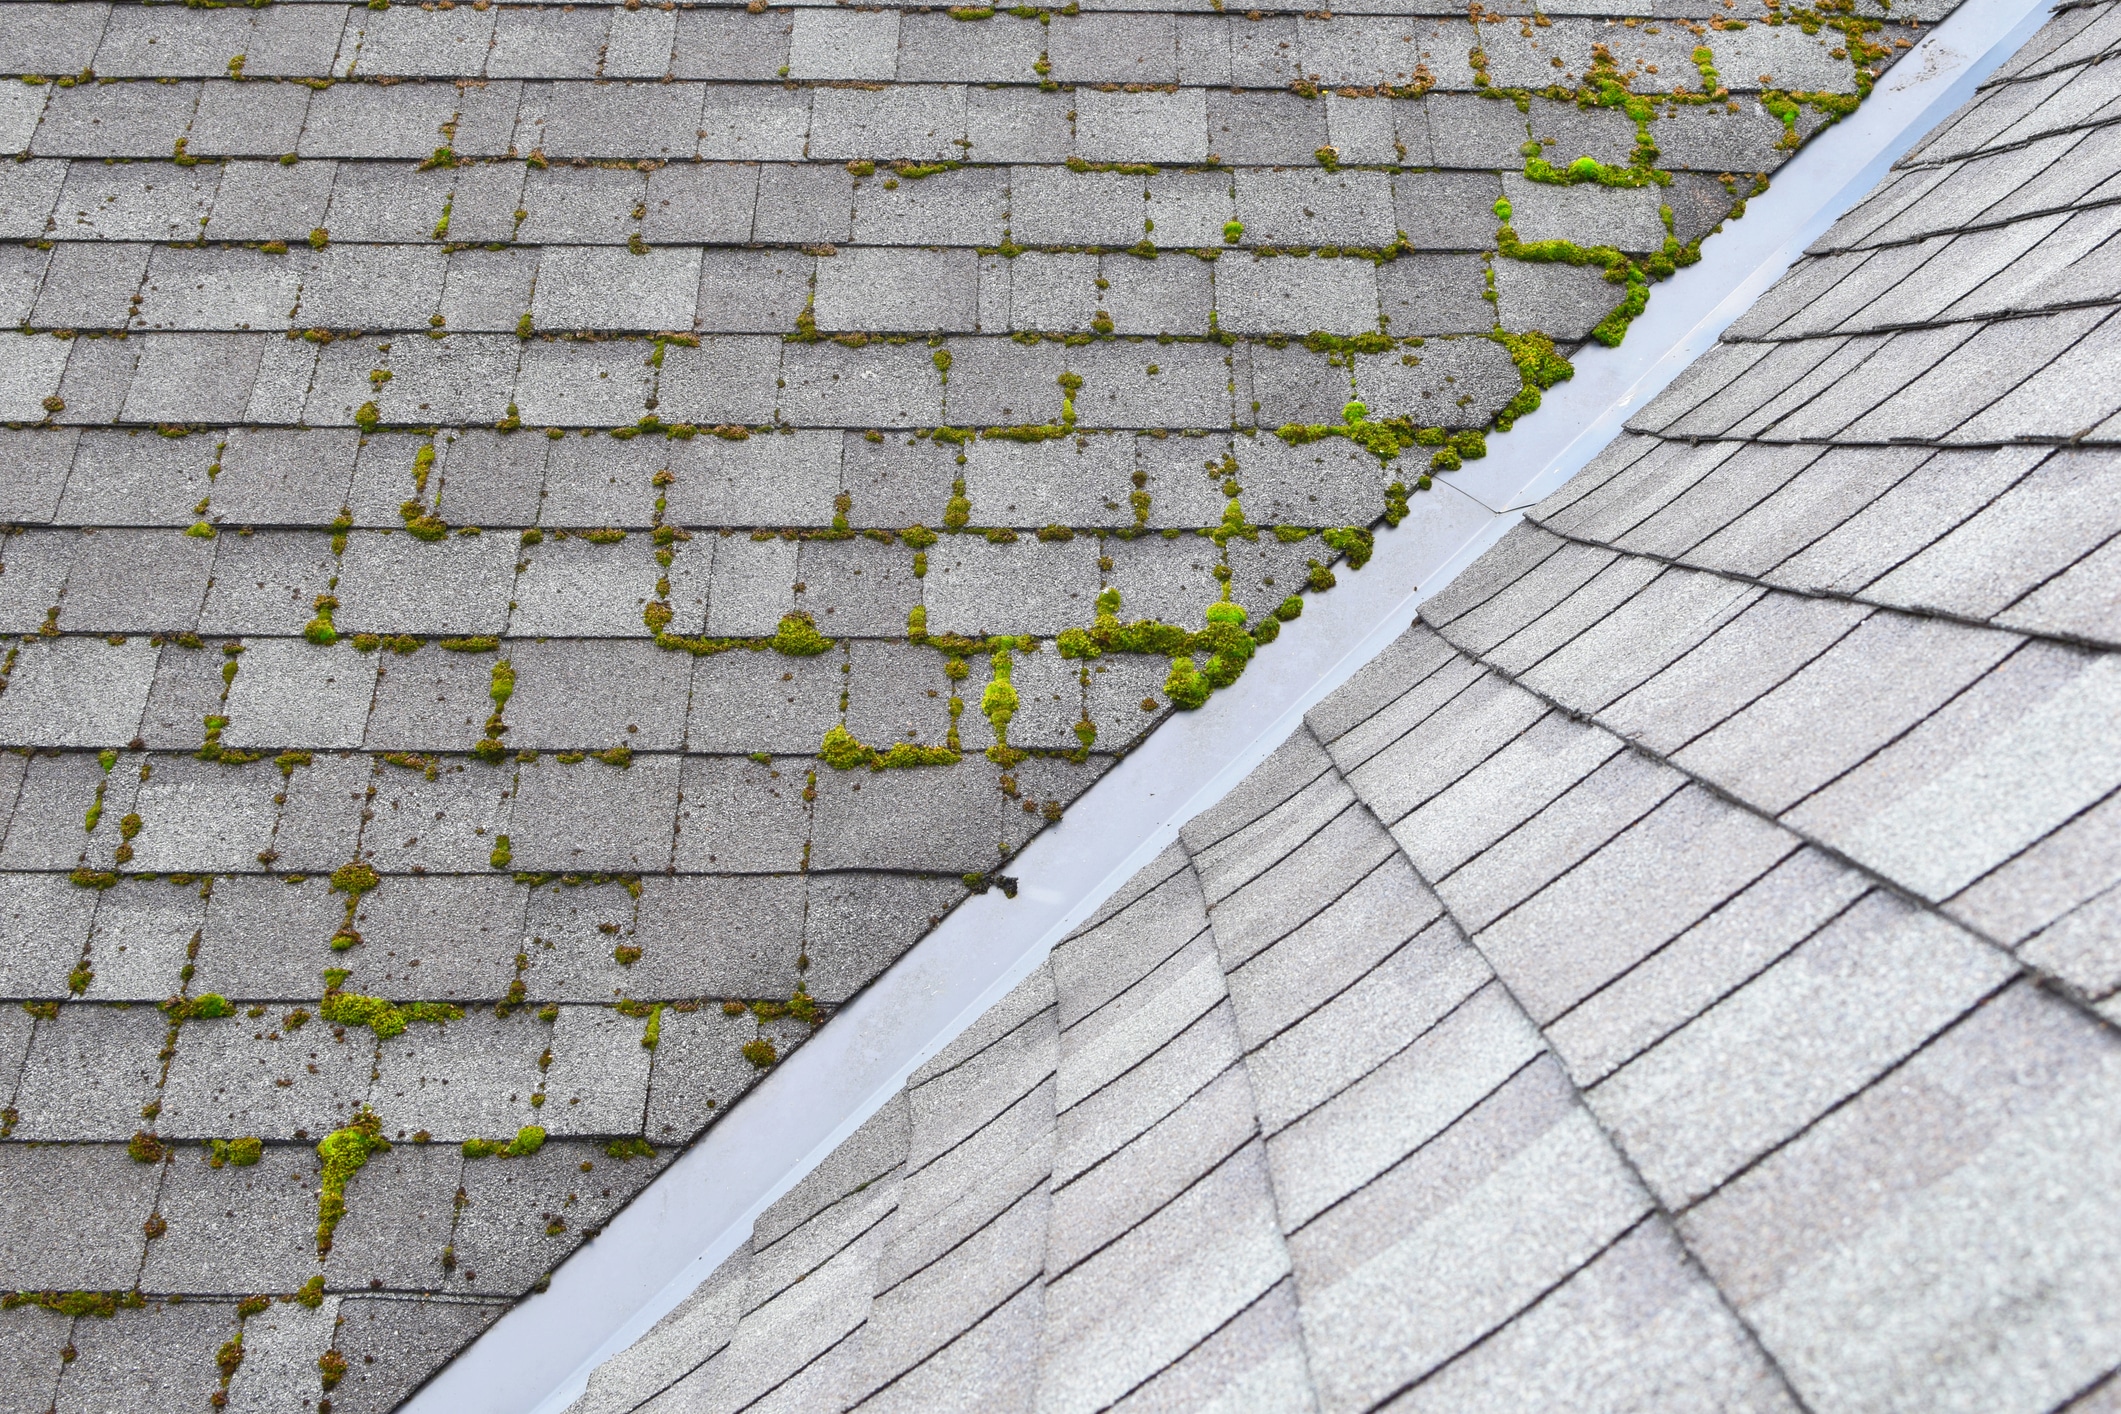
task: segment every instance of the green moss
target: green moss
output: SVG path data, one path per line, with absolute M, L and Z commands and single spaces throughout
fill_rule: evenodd
M 784 616 L 780 621 L 771 643 L 771 648 L 787 657 L 812 657 L 824 653 L 833 646 L 833 641 L 818 633 L 814 620 L 808 613 L 797 611 Z
M 962 758 L 960 752 L 949 747 L 920 746 L 907 742 L 900 742 L 881 752 L 861 742 L 842 725 L 835 725 L 823 738 L 819 753 L 829 767 L 842 771 L 865 767 L 875 771 L 916 767 L 954 764 Z
M 373 1153 L 387 1151 L 391 1146 L 383 1139 L 380 1119 L 364 1106 L 349 1125 L 326 1136 L 316 1147 L 322 1164 L 316 1242 L 320 1258 L 331 1250 L 333 1232 L 346 1211 L 346 1188 Z M 322 1278 L 315 1278 L 321 1291 Z
M 341 866 L 330 875 L 330 888 L 335 891 L 357 897 L 377 887 L 382 880 L 372 866 L 357 860 Z
M 435 515 L 418 500 L 408 500 L 400 504 L 399 512 L 407 530 L 415 539 L 430 543 L 442 540 L 447 536 L 450 528 L 447 522 Z
M 210 1153 L 209 1166 L 217 1169 L 224 1166 L 247 1167 L 257 1164 L 262 1156 L 262 1141 L 256 1137 L 244 1137 L 231 1140 L 209 1140 Z
M 330 594 L 320 594 L 312 601 L 315 615 L 304 628 L 303 635 L 308 641 L 323 646 L 327 646 L 337 641 L 338 635 L 333 619 L 335 611 L 339 605 L 337 598 Z
M 499 1157 L 508 1158 L 529 1156 L 538 1152 L 546 1142 L 547 1132 L 542 1126 L 523 1126 L 513 1140 L 499 1141 L 474 1138 L 465 1140 L 460 1148 L 467 1158 Z
M 128 1157 L 137 1163 L 146 1164 L 158 1163 L 166 1156 L 167 1150 L 157 1137 L 143 1130 L 136 1132 L 128 1142 L 127 1149 Z
M 339 986 L 349 974 L 338 968 L 327 973 L 328 989 L 321 1001 L 318 1010 L 323 1019 L 337 1025 L 352 1027 L 366 1026 L 380 1039 L 386 1039 L 402 1033 L 412 1021 L 442 1023 L 463 1018 L 462 1009 L 448 1003 L 416 1002 L 400 1005 L 382 998 L 340 991 Z
M 510 837 L 504 834 L 498 836 L 489 858 L 490 867 L 497 869 L 508 869 L 512 860 L 512 847 Z
M 1172 659 L 1165 685 L 1166 696 L 1174 705 L 1187 710 L 1195 709 L 1204 704 L 1211 692 L 1210 686 L 1200 674 L 1197 666 L 1190 656 L 1177 656 Z
M 135 1309 L 145 1304 L 137 1293 L 130 1292 L 12 1290 L 0 1295 L 0 1309 L 11 1310 L 26 1306 L 37 1306 L 74 1318 L 94 1317 L 104 1319 L 112 1318 L 120 1307 Z
M 635 1135 L 611 1140 L 604 1148 L 608 1157 L 623 1162 L 636 1158 L 653 1158 L 655 1153 L 653 1147 L 643 1138 Z
M 745 1060 L 762 1070 L 771 1067 L 778 1058 L 777 1052 L 772 1042 L 763 1035 L 743 1045 L 741 1052 Z
M 1588 183 L 1617 188 L 1635 188 L 1651 185 L 1669 185 L 1671 174 L 1642 166 L 1616 166 L 1603 163 L 1592 157 L 1580 157 L 1563 168 L 1556 169 L 1541 157 L 1534 155 L 1527 158 L 1523 173 L 1528 180 L 1553 185 L 1569 185 Z
M 216 993 L 206 993 L 194 998 L 174 997 L 160 1004 L 163 1010 L 175 1021 L 224 1018 L 233 1014 L 234 1008 L 227 998 Z
M 1019 705 L 1019 698 L 1011 680 L 1012 660 L 1009 648 L 1003 647 L 995 650 L 990 658 L 992 677 L 981 694 L 980 709 L 989 722 L 996 742 L 986 753 L 990 759 L 1007 766 L 1020 754 L 1007 744 L 1008 727 Z
M 1326 543 L 1344 556 L 1350 569 L 1359 570 L 1367 563 L 1374 549 L 1374 536 L 1367 528 L 1353 526 L 1324 530 L 1320 536 Z
M 115 872 L 90 870 L 84 866 L 73 870 L 68 877 L 70 882 L 77 887 L 98 890 L 113 888 L 120 878 Z
M 321 1274 L 312 1277 L 295 1292 L 291 1300 L 309 1309 L 316 1309 L 321 1306 L 325 1292 L 324 1278 Z

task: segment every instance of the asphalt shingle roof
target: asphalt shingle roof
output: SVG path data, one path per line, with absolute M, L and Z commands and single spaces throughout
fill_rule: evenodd
M 1897 5 L 1875 28 L 1678 0 L 1640 16 L 294 3 L 199 7 L 11 3 L 0 43 L 0 560 L 0 1288 L 0 1351 L 21 1408 L 391 1409 L 575 1249 L 753 1083 L 1008 860 L 1162 718 L 1236 672 L 1418 497 L 1532 408 L 1567 356 L 1624 315 L 1948 4 Z M 2094 1375 L 2114 1340 L 2064 1310 L 2099 1311 L 2096 1202 L 2027 1209 L 1974 1154 L 2024 1154 L 2059 1195 L 2095 1193 L 2108 983 L 2111 584 L 2105 428 L 2107 7 L 2068 11 L 1595 465 L 1466 576 L 1274 760 L 758 1225 L 751 1248 L 591 1388 L 589 1408 L 787 1402 L 1143 1402 L 1536 1404 L 1593 1368 L 1775 1407 L 1790 1388 L 1876 1402 L 1911 1349 L 1941 1400 Z M 2023 1349 L 2074 1353 L 1967 1372 L 1942 1279 L 1855 1365 L 1830 1336 L 1995 1211 L 2024 1248 Z M 1847 1200 L 1879 1145 L 1943 1156 L 1898 1197 Z M 1250 636 L 1203 623 L 1220 599 L 1245 609 Z
M 2098 337 L 2121 295 L 2102 273 L 2101 189 L 2113 172 L 2098 125 L 2112 5 L 2064 10 L 1589 467 L 1423 608 L 1420 623 L 1314 711 L 1303 728 L 757 1224 L 750 1242 L 661 1327 L 596 1373 L 578 1411 L 735 1409 L 773 1388 L 807 1408 L 2104 1409 L 2113 1402 L 2117 1051 L 2116 648 L 2113 390 Z

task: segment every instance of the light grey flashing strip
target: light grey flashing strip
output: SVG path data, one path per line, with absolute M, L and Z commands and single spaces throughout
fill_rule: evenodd
M 1181 824 L 1220 799 L 1296 729 L 1304 713 L 1401 634 L 1420 605 L 1520 519 L 1523 509 L 1562 485 L 1771 285 L 1805 248 L 1871 189 L 1897 159 L 2024 42 L 2047 16 L 2046 0 L 1968 0 L 1895 65 L 1859 112 L 1818 136 L 1777 174 L 1772 189 L 1705 248 L 1705 259 L 1661 285 L 1619 349 L 1586 352 L 1572 381 L 1546 393 L 1543 409 L 1491 444 L 1488 459 L 1437 481 L 1397 530 L 1379 534 L 1373 561 L 1330 593 L 1307 600 L 1305 613 L 1234 687 L 1218 693 L 1202 709 L 1167 721 L 1012 862 L 1022 888 L 1014 901 L 996 891 L 969 899 L 765 1079 L 554 1275 L 549 1291 L 518 1304 L 405 1406 L 415 1414 L 558 1414 L 582 1394 L 591 1370 L 650 1330 L 748 1237 L 755 1216 L 799 1181 L 903 1085 L 908 1076 L 1033 970 L 1054 945 L 1175 839 Z

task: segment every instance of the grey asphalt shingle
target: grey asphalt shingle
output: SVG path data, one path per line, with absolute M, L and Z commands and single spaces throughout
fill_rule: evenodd
M 1305 579 L 1319 524 L 1371 525 L 1425 447 L 1380 468 L 1349 444 L 1232 435 L 1336 419 L 1357 390 L 1375 417 L 1487 428 L 1523 386 L 1492 326 L 1577 342 L 1621 297 L 1598 269 L 1504 257 L 1495 230 L 1651 251 L 1699 237 L 1790 150 L 1753 87 L 1848 90 L 1851 63 L 1798 24 L 1700 27 L 1705 7 L 1638 18 L 674 11 L 653 7 L 162 7 L 14 6 L 0 65 L 64 81 L 3 86 L 0 185 L 0 419 L 7 420 L 0 617 L 0 962 L 0 1057 L 0 1271 L 10 1289 L 154 1293 L 106 1320 L 17 1306 L 0 1346 L 28 1406 L 181 1405 L 216 1388 L 215 1354 L 243 1323 L 233 1408 L 392 1409 L 755 1084 L 771 1061 L 863 988 L 1114 763 L 1076 750 L 1125 751 L 1171 709 L 1166 655 L 1013 648 L 1012 760 L 981 711 L 993 649 L 948 634 L 1060 635 L 1100 610 L 1191 627 L 1223 587 L 1258 620 Z M 2066 71 L 1995 84 L 1901 173 L 1591 464 L 1353 681 L 756 1229 L 717 1287 L 596 1378 L 586 1408 L 746 1405 L 1258 1407 L 1686 1402 L 1766 1409 L 1808 1403 L 2059 1404 L 2115 1361 L 2103 1312 L 2103 1043 L 2079 1011 L 2116 985 L 2106 647 L 2115 641 L 2099 336 L 2052 353 L 2112 304 L 2098 133 L 2061 135 L 2112 97 L 2087 11 L 2037 41 Z M 1664 187 L 1531 182 L 1523 145 L 1625 165 L 1635 129 L 1615 111 L 1478 94 L 1583 79 L 1598 43 L 1645 97 L 1690 81 L 1697 40 L 1740 91 L 1736 108 L 1656 104 Z M 385 1132 L 319 1265 L 315 1144 L 367 1106 Z M 1988 1147 L 1925 1138 L 1907 1074 L 2010 1113 Z M 1832 1189 L 1886 1135 L 1927 1157 L 1904 1236 L 1872 1184 Z M 2012 1292 L 2009 1355 L 1975 1369 L 1949 1337 L 1991 1276 Z M 949 745 L 953 765 L 838 770 L 818 757 L 836 727 L 873 747 Z M 1203 536 L 1231 502 L 1300 539 Z M 534 1156 L 465 1154 L 533 1123 L 553 1136 Z M 323 1305 L 230 1306 L 324 1276 Z M 1638 1185 L 1689 1200 L 1751 1165 L 1673 1226 Z M 1828 957 L 1889 896 L 1905 919 Z M 249 1136 L 264 1160 L 209 1167 L 210 1143 Z M 136 1131 L 172 1147 L 166 1167 L 125 1154 Z M 2007 1187 L 2019 1155 L 2053 1211 Z

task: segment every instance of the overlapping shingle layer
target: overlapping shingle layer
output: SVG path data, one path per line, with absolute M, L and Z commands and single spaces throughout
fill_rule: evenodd
M 1901 6 L 1867 32 L 1837 13 L 1672 2 L 1655 17 L 1022 12 L 477 4 L 8 5 L 0 38 L 0 290 L 0 633 L 0 996 L 0 1287 L 41 1294 L 0 1313 L 0 1339 L 24 1405 L 388 1409 L 566 1255 L 769 1066 L 1006 861 L 1171 708 L 1233 674 L 1370 528 L 1532 408 L 1558 367 L 1534 332 L 1569 351 L 1625 313 L 1944 5 Z M 1386 462 L 1343 433 L 1350 399 L 1363 400 Z M 1202 622 L 1221 597 L 1246 610 L 1250 634 Z
M 735 1410 L 773 1393 L 801 1408 L 2101 1410 L 2116 1400 L 2121 1064 L 2120 812 L 2121 509 L 2106 422 L 2120 405 L 2101 335 L 2115 316 L 2108 125 L 2121 7 L 2066 10 L 1578 478 L 1423 608 L 1423 621 L 1311 714 L 1304 728 L 756 1225 L 749 1244 L 653 1334 L 597 1374 L 578 1410 Z

